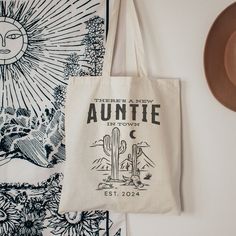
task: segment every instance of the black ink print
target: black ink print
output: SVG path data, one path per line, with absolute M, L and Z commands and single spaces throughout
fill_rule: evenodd
M 33 236 L 44 235 L 43 231 L 47 229 L 53 235 L 69 235 L 73 236 L 82 235 L 89 235 L 93 236 L 106 235 L 109 231 L 113 224 L 113 222 L 107 211 L 87 211 L 80 213 L 72 212 L 63 214 L 59 214 L 58 212 L 61 190 L 62 188 L 61 183 L 63 176 L 62 174 L 54 174 L 47 180 L 36 185 L 31 185 L 26 183 L 20 184 L 19 183 L 11 184 L 4 183 L 0 185 L 0 235 L 5 236 L 11 235 L 28 236 Z
M 123 123 L 124 124 L 130 126 L 135 126 L 135 122 L 139 122 L 140 118 L 139 116 L 144 117 L 149 117 L 149 119 L 144 121 L 143 120 L 144 118 L 140 119 L 144 122 L 151 122 L 151 123 L 156 125 L 160 125 L 160 122 L 158 121 L 159 113 L 155 110 L 160 108 L 160 104 L 151 104 L 149 109 L 144 109 L 142 105 L 138 103 L 136 104 L 132 102 L 134 101 L 129 101 L 129 104 L 122 104 L 122 106 L 119 104 L 114 103 L 114 99 L 108 100 L 110 99 L 103 99 L 100 101 L 99 99 L 95 99 L 96 103 L 90 103 L 89 106 L 88 111 L 87 124 L 94 122 L 95 123 L 99 121 L 108 121 L 112 122 L 117 121 L 122 122 L 120 121 L 125 121 L 128 115 L 131 115 L 131 122 Z M 134 135 L 134 131 L 132 130 L 130 134 L 131 138 L 135 139 Z
M 148 172 L 144 178 L 146 180 L 150 180 L 152 176 L 153 175 L 149 173 Z
M 113 184 L 105 183 L 100 183 L 98 186 L 98 190 L 108 189 L 112 189 L 113 188 Z
M 65 160 L 65 149 L 63 141 L 64 137 L 64 114 L 60 110 L 50 109 L 46 109 L 39 119 L 31 113 L 24 109 L 20 108 L 10 114 L 4 108 L 0 113 L 0 119 L 3 123 L 0 123 L 0 166 L 3 165 L 16 158 L 26 160 L 36 165 L 43 167 L 52 167 L 56 164 Z
M 105 135 L 103 139 L 103 148 L 104 152 L 106 155 L 111 157 L 111 179 L 115 181 L 119 181 L 119 162 L 120 154 L 123 154 L 126 150 L 127 146 L 126 141 L 122 140 L 120 140 L 120 132 L 119 128 L 114 128 L 111 135 Z
M 86 59 L 85 47 L 92 47 L 86 44 L 85 39 L 89 39 L 88 34 L 93 35 L 87 23 L 90 17 L 99 30 L 104 27 L 104 19 L 94 15 L 96 11 L 96 7 L 100 4 L 99 0 L 86 1 L 82 0 L 55 0 L 45 1 L 41 0 L 33 1 L 0 0 L 0 142 L 0 168 L 5 168 L 5 164 L 16 158 L 21 159 L 27 164 L 25 169 L 30 168 L 30 163 L 42 168 L 51 168 L 65 160 L 64 129 L 64 102 L 68 76 L 82 76 L 92 74 L 101 73 L 101 59 L 94 70 L 95 62 L 90 63 L 91 57 Z M 107 235 L 114 222 L 106 211 L 94 211 L 88 212 L 59 214 L 58 209 L 61 191 L 61 184 L 62 174 L 55 174 L 45 181 L 34 185 L 27 183 L 0 183 L 0 236 L 32 236 L 55 235 L 75 236 L 80 235 L 88 235 L 92 236 Z M 101 48 L 102 50 L 103 36 L 99 35 Z M 85 28 L 87 32 L 82 32 L 80 27 Z M 102 56 L 102 51 L 98 54 Z
M 136 136 L 135 138 L 134 133 L 137 131 L 133 130 L 130 132 L 130 136 L 132 139 L 136 139 Z
M 144 188 L 150 184 L 145 181 L 150 180 L 152 175 L 144 172 L 148 171 L 151 168 L 155 168 L 155 163 L 146 155 L 143 149 L 151 147 L 147 142 L 143 141 L 136 144 L 132 144 L 131 153 L 127 154 L 125 159 L 121 160 L 121 157 L 125 156 L 125 152 L 130 148 L 127 145 L 128 141 L 121 140 L 121 133 L 120 128 L 116 127 L 111 130 L 111 135 L 106 135 L 101 139 L 93 143 L 90 147 L 101 147 L 103 151 L 107 157 L 98 158 L 92 162 L 92 166 L 91 170 L 100 172 L 104 176 L 98 184 L 97 190 L 116 189 L 120 186 L 132 186 L 136 189 L 141 190 L 145 190 Z M 135 130 L 130 131 L 130 141 L 134 139 Z M 120 177 L 120 172 L 122 172 L 122 177 Z
M 134 144 L 132 146 L 132 157 L 131 155 L 132 161 L 132 173 L 130 178 L 125 177 L 123 176 L 125 183 L 125 185 L 133 185 L 137 188 L 140 189 L 144 187 L 144 184 L 141 182 L 140 177 L 140 170 L 138 168 L 138 157 L 140 157 L 141 156 L 143 152 L 142 153 L 142 148 L 137 146 L 138 145 Z M 130 155 L 129 153 L 129 157 L 130 159 Z
M 95 160 L 92 164 L 93 165 L 92 170 L 94 169 L 102 171 L 103 170 L 110 171 L 111 169 L 111 163 L 109 159 L 108 161 L 108 159 L 104 157 L 105 158 L 100 158 Z
M 104 30 L 105 26 L 104 23 L 104 19 L 98 16 L 95 16 L 84 22 L 86 26 L 87 32 L 82 40 L 82 44 L 85 47 L 84 52 L 81 56 L 76 53 L 72 53 L 67 59 L 65 66 L 64 73 L 65 79 L 67 79 L 71 76 L 98 76 L 102 75 L 103 61 L 104 56 L 105 52 L 104 41 Z
M 17 61 L 0 61 L 0 81 L 7 90 L 7 92 L 2 91 L 2 107 L 0 110 L 0 166 L 6 164 L 15 158 L 26 160 L 41 167 L 50 168 L 59 163 L 65 160 L 64 131 L 64 110 L 67 80 L 69 76 L 99 75 L 93 72 L 100 73 L 98 67 L 101 67 L 103 57 L 104 25 L 104 19 L 98 16 L 95 16 L 76 25 L 66 19 L 67 24 L 55 17 L 59 21 L 56 28 L 50 27 L 46 29 L 38 27 L 43 18 L 37 18 L 30 20 L 34 16 L 33 9 L 37 9 L 37 3 L 30 11 L 23 3 L 19 5 L 19 10 L 13 0 L 9 5 L 4 1 L 0 1 L 2 8 L 0 8 L 0 16 L 8 17 L 21 22 L 25 27 L 26 31 L 24 35 L 29 38 L 30 45 L 27 49 L 21 56 L 27 60 L 23 71 L 24 60 L 19 58 Z M 83 35 L 83 45 L 73 45 L 72 46 L 69 39 L 59 40 L 56 35 L 58 31 L 63 32 L 72 40 L 81 36 L 73 33 L 70 38 L 70 31 L 81 25 L 85 25 L 87 33 Z M 101 51 L 95 58 L 88 54 L 89 48 L 94 48 Z M 44 60 L 45 54 L 54 61 L 57 61 L 57 65 L 64 70 L 56 69 L 56 64 Z M 42 109 L 45 105 L 41 106 L 37 102 L 49 100 L 49 108 Z M 57 9 L 51 8 L 52 16 L 64 8 L 61 4 Z M 0 19 L 0 27 L 8 28 L 5 21 Z M 83 46 L 86 53 L 80 55 L 76 52 Z M 54 32 L 54 37 L 46 37 L 48 31 Z M 79 1 L 73 1 L 73 7 L 80 6 Z M 58 39 L 59 41 L 55 50 L 52 50 L 51 44 L 56 45 Z M 93 8 L 92 3 L 87 2 L 89 9 Z M 66 51 L 62 59 L 60 58 L 62 50 Z M 5 42 L 8 38 L 8 32 L 4 36 Z M 19 11 L 28 17 L 19 16 Z M 32 89 L 27 83 L 35 84 Z M 16 37 L 24 37 L 16 32 Z M 79 17 L 72 14 L 74 18 L 75 21 Z M 45 12 L 49 6 L 45 5 Z M 71 29 L 66 29 L 68 24 Z M 26 51 L 33 47 L 30 52 Z M 8 86 L 6 80 L 10 81 Z M 33 56 L 37 53 L 37 58 Z M 16 97 L 16 101 L 11 99 Z M 44 80 L 47 76 L 47 82 Z M 89 13 L 85 19 L 89 17 Z M 63 37 L 63 33 L 59 38 Z M 33 37 L 32 41 L 29 37 Z M 37 97 L 40 94 L 44 95 Z M 7 105 L 12 105 L 4 108 Z
M 84 1 L 78 0 L 71 0 L 65 1 L 53 0 L 49 2 L 40 0 L 38 1 L 8 1 L 2 0 L 0 3 L 0 38 L 2 39 L 0 43 L 0 80 L 2 84 L 1 88 L 0 107 L 12 107 L 13 109 L 24 108 L 31 111 L 35 115 L 39 117 L 43 106 L 45 106 L 45 102 L 53 108 L 55 108 L 54 95 L 54 88 L 60 85 L 63 86 L 68 85 L 65 77 L 81 75 L 101 75 L 103 57 L 105 50 L 103 45 L 104 37 L 104 19 L 98 16 L 94 16 L 96 6 L 100 4 L 99 0 Z M 86 33 L 81 33 L 81 28 L 85 28 Z M 79 58 L 81 63 L 78 62 Z
M 114 236 L 121 236 L 121 230 L 120 228 Z
M 85 51 L 84 56 L 89 66 L 88 67 L 89 74 L 92 76 L 97 75 L 102 75 L 103 62 L 103 58 L 105 53 L 104 40 L 104 19 L 98 16 L 94 16 L 87 21 L 85 22 L 88 33 L 84 38 L 82 41 L 83 44 L 85 44 Z

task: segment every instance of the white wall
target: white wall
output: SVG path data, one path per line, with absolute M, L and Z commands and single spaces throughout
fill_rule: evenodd
M 128 215 L 128 231 L 130 236 L 236 236 L 236 114 L 218 103 L 209 90 L 205 77 L 203 65 L 203 54 L 205 41 L 210 27 L 217 15 L 233 1 L 229 0 L 136 0 L 137 5 L 141 18 L 145 41 L 145 46 L 148 56 L 148 61 L 150 74 L 155 75 L 178 77 L 182 78 L 183 135 L 183 171 L 182 190 L 184 213 L 180 216 L 134 215 Z

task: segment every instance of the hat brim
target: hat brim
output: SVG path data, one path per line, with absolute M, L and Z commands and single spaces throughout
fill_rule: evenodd
M 232 34 L 236 31 L 236 3 L 233 3 L 220 14 L 217 18 L 212 26 L 208 35 L 205 47 L 204 58 L 205 73 L 209 87 L 216 99 L 225 106 L 231 110 L 236 111 L 236 87 L 231 81 L 226 71 L 225 64 L 225 52 L 227 43 Z

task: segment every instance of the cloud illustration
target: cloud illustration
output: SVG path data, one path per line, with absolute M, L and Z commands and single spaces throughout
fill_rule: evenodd
M 92 147 L 103 146 L 103 140 L 101 139 L 96 141 L 89 147 Z
M 146 142 L 143 141 L 139 143 L 136 145 L 139 147 L 150 147 L 150 145 Z

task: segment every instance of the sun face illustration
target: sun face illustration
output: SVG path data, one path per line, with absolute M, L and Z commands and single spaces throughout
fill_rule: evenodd
M 11 64 L 15 62 L 21 58 L 25 52 L 27 48 L 28 38 L 25 29 L 18 22 L 13 20 L 14 19 L 8 18 L 0 17 L 0 37 L 1 41 L 0 48 L 0 64 Z
M 64 74 L 65 66 L 70 55 L 76 53 L 79 57 L 83 55 L 83 45 L 82 40 L 86 32 L 85 23 L 96 11 L 96 7 L 100 4 L 100 0 L 52 0 L 48 1 L 42 0 L 33 1 L 13 0 L 1 0 L 0 3 L 0 107 L 10 107 L 14 109 L 23 108 L 32 112 L 35 116 L 40 116 L 45 106 L 50 107 L 55 107 L 54 91 L 57 86 L 68 84 Z

